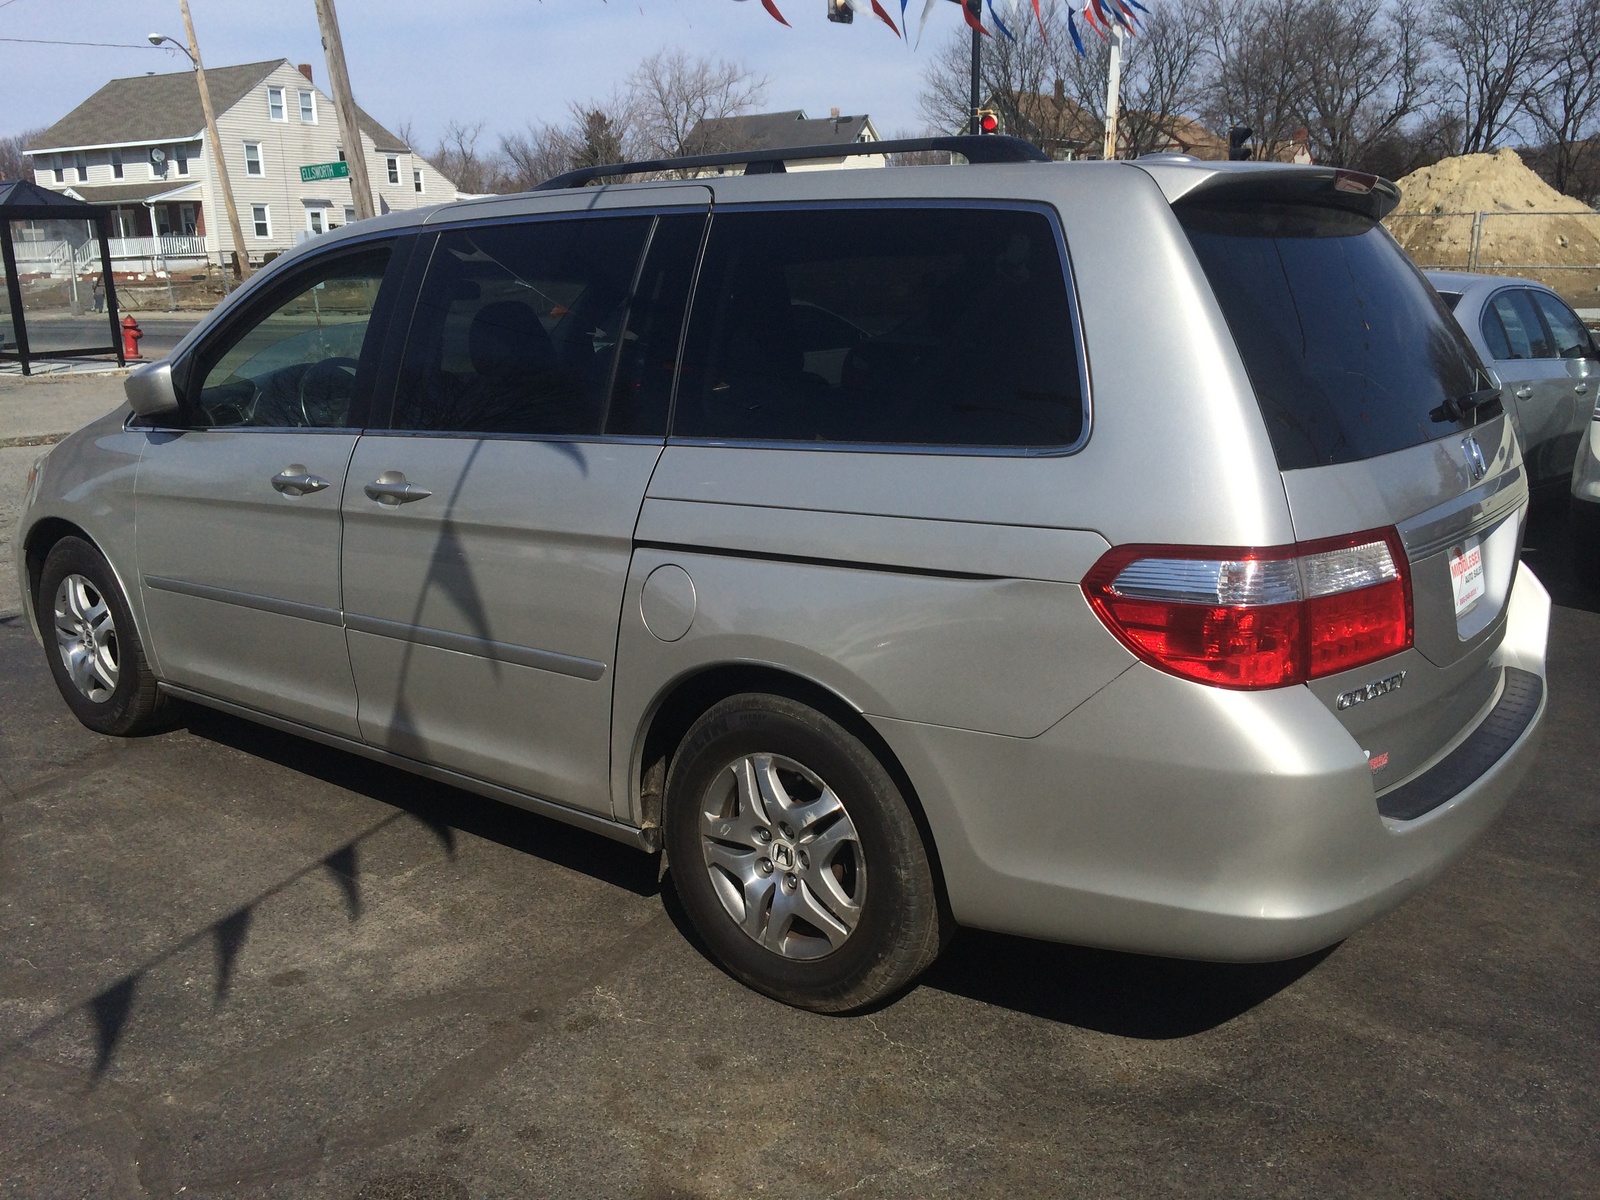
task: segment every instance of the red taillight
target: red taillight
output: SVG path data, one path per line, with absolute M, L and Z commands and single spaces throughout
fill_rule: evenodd
M 1296 684 L 1375 661 L 1410 647 L 1413 639 L 1411 600 L 1404 550 L 1394 529 L 1288 546 L 1257 549 L 1214 547 L 1124 546 L 1109 551 L 1086 575 L 1082 587 L 1093 609 L 1110 630 L 1141 659 L 1170 673 L 1221 687 L 1255 690 Z

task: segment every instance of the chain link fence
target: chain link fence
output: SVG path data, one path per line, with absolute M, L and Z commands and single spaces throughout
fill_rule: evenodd
M 1535 279 L 1557 291 L 1592 325 L 1600 324 L 1600 211 L 1464 212 L 1392 213 L 1384 222 L 1417 264 L 1425 270 L 1449 270 Z

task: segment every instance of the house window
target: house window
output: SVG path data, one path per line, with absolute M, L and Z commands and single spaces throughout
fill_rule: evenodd
M 63 160 L 61 156 L 58 155 L 53 158 L 53 174 L 54 182 L 61 183 L 65 182 Z
M 244 142 L 245 170 L 246 175 L 260 177 L 264 175 L 261 151 L 261 144 L 257 142 Z
M 397 157 L 390 157 L 386 159 L 389 184 L 399 184 L 400 180 L 398 161 Z
M 269 209 L 267 205 L 253 205 L 252 210 L 252 215 L 255 237 L 265 239 L 271 237 Z
M 325 232 L 325 214 L 323 209 L 319 208 L 307 209 L 307 228 L 313 234 L 320 234 Z
M 184 145 L 179 145 L 174 148 L 174 157 L 178 176 L 189 176 L 189 170 L 188 147 Z
M 337 157 L 339 162 L 346 162 L 346 157 L 345 152 L 342 146 L 337 148 Z
M 303 89 L 298 92 L 300 120 L 303 124 L 317 124 L 317 117 L 314 91 L 307 89 Z
M 269 117 L 272 121 L 286 121 L 284 88 L 278 87 L 271 87 L 267 89 Z
M 197 210 L 195 205 L 191 203 L 187 203 L 179 205 L 179 232 L 185 236 L 195 236 L 197 232 Z
M 412 175 L 414 191 L 419 194 L 424 192 L 423 172 L 419 169 L 413 169 Z
M 354 206 L 344 206 L 344 220 L 346 225 L 353 224 L 356 220 L 356 211 Z
M 109 159 L 113 178 L 118 179 L 124 179 L 124 166 L 121 151 L 114 149 L 109 152 Z
M 73 156 L 73 162 L 77 181 L 82 182 L 86 181 L 88 176 L 87 159 L 87 155 L 82 152 L 75 152 Z

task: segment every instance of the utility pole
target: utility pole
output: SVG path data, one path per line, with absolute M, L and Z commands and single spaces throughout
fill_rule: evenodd
M 188 40 L 188 52 L 193 64 L 218 180 L 221 189 L 240 272 L 241 280 L 250 278 L 251 271 L 241 225 L 219 136 L 213 107 L 200 54 L 188 0 L 179 0 Z M 223 269 L 225 290 L 227 268 L 225 263 Z
M 1116 158 L 1117 142 L 1117 129 L 1119 114 L 1121 61 L 1124 33 L 1120 24 L 1112 22 L 1109 51 L 1106 117 L 1103 158 L 1108 161 Z
M 330 87 L 349 169 L 356 219 L 361 220 L 375 216 L 374 201 L 343 49 L 334 0 L 314 0 L 329 74 Z
M 981 83 L 981 41 L 982 35 L 978 24 L 974 21 L 971 30 L 970 98 L 969 133 L 974 136 L 981 134 L 979 110 L 982 102 L 980 93 Z M 973 17 L 981 19 L 981 0 L 963 0 Z

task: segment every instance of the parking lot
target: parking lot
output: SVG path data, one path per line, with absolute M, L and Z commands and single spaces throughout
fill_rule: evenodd
M 297 1196 L 400 1200 L 526 1196 L 1593 1195 L 1600 1193 L 1600 1022 L 1596 1010 L 1600 931 L 1595 713 L 1600 711 L 1600 600 L 1570 583 L 1563 516 L 1552 510 L 1534 520 L 1526 558 L 1555 594 L 1546 741 L 1540 761 L 1498 826 L 1443 878 L 1396 912 L 1326 952 L 1290 963 L 1243 967 L 1173 962 L 967 932 L 913 991 L 866 1017 L 828 1018 L 786 1009 L 735 984 L 699 953 L 653 859 L 537 817 L 219 714 L 187 709 L 175 732 L 125 743 L 88 734 L 58 700 L 37 644 L 0 595 L 0 1159 L 0 1196 Z M 14 495 L 35 449 L 0 451 L 0 498 Z

